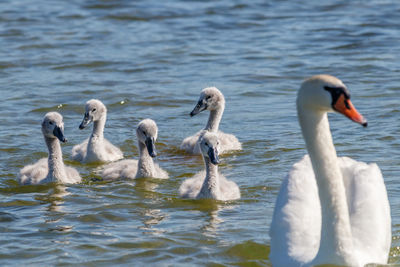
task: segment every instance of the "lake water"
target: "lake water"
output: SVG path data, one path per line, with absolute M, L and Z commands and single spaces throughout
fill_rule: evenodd
M 270 239 L 268 233 L 275 200 L 282 180 L 290 169 L 306 152 L 297 121 L 295 104 L 296 92 L 303 79 L 315 74 L 328 73 L 341 78 L 351 90 L 353 103 L 370 123 L 366 129 L 337 114 L 330 115 L 332 131 L 338 154 L 367 162 L 377 162 L 383 172 L 391 206 L 393 235 L 390 263 L 400 264 L 400 120 L 400 19 L 400 7 L 397 1 L 269 1 L 154 1 L 94 1 L 21 1 L 4 0 L 0 4 L 0 232 L 0 265 L 52 265 L 107 266 L 111 265 L 202 266 L 269 266 Z M 101 99 L 109 109 L 105 137 L 123 150 L 126 158 L 136 158 L 138 154 L 134 129 L 139 121 L 148 117 L 154 119 L 159 126 L 158 163 L 171 174 L 168 180 L 144 179 L 107 182 L 99 181 L 93 172 L 97 165 L 85 165 L 69 161 L 72 146 L 89 137 L 90 129 L 81 131 L 77 129 L 83 117 L 84 103 L 91 98 Z M 220 129 L 236 135 L 243 144 L 243 150 L 223 156 L 220 171 L 239 185 L 243 198 L 232 202 L 180 200 L 177 191 L 183 181 L 203 169 L 202 158 L 188 155 L 179 150 L 180 141 L 203 127 L 207 120 L 207 111 L 192 118 L 188 115 L 197 101 L 201 88 L 215 85 L 225 94 L 226 107 Z M 77 168 L 84 179 L 82 184 L 67 186 L 56 185 L 20 186 L 17 182 L 17 174 L 22 167 L 48 155 L 40 129 L 41 120 L 47 111 L 58 111 L 64 116 L 65 134 L 70 141 L 62 146 L 65 162 Z

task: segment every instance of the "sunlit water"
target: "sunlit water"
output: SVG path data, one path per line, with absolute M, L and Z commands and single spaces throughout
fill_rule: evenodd
M 292 165 L 306 153 L 296 117 L 295 100 L 297 89 L 304 78 L 319 73 L 328 73 L 339 77 L 349 86 L 355 106 L 369 121 L 369 127 L 365 129 L 340 115 L 330 115 L 332 131 L 338 154 L 369 162 L 377 162 L 383 172 L 391 205 L 393 239 L 389 262 L 400 263 L 400 213 L 400 121 L 400 43 L 400 7 L 396 1 L 292 1 L 195 1 L 9 1 L 0 2 L 0 77 L 1 81 L 0 122 L 0 265 L 83 265 L 98 266 L 147 263 L 153 265 L 271 265 L 268 258 L 270 242 L 268 233 L 275 200 L 282 180 Z M 88 137 L 90 130 L 77 130 L 83 115 L 83 105 L 90 98 L 102 99 L 109 111 L 105 137 L 123 149 L 126 159 L 138 156 L 134 128 L 141 119 L 151 117 L 159 126 L 158 163 L 171 174 L 169 180 L 143 179 L 128 181 L 102 182 L 92 172 L 98 165 L 83 165 L 69 160 L 72 146 Z M 205 125 L 208 113 L 189 118 L 201 89 L 207 86 L 217 86 L 225 95 L 227 104 L 221 125 L 223 131 L 235 134 L 243 144 L 243 150 L 222 157 L 221 172 L 240 186 L 242 198 L 234 202 L 192 201 L 180 199 L 176 190 L 183 181 L 203 168 L 202 158 L 185 154 L 178 148 L 183 138 L 194 133 Z M 50 185 L 20 187 L 16 181 L 20 168 L 48 155 L 40 130 L 40 121 L 47 111 L 58 111 L 64 116 L 65 134 L 70 141 L 62 146 L 66 163 L 77 168 L 84 178 L 83 184 L 70 186 Z

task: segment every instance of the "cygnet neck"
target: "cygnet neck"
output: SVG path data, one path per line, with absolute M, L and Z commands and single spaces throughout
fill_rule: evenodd
M 344 184 L 330 130 L 327 113 L 322 111 L 312 110 L 298 103 L 297 107 L 299 121 L 308 152 L 311 159 L 312 164 L 317 184 L 321 207 L 322 223 L 320 245 L 319 251 L 313 263 L 314 265 L 325 263 L 350 266 L 358 265 L 356 260 L 355 260 L 348 206 L 347 204 Z
M 48 158 L 48 166 L 49 170 L 48 174 L 48 178 L 53 181 L 63 181 L 67 177 L 63 161 L 62 154 L 61 146 L 59 141 L 57 138 L 45 137 L 45 141 L 48 148 L 49 153 Z
M 140 141 L 138 141 L 139 153 L 138 169 L 136 177 L 154 177 L 155 175 L 155 170 L 153 158 L 149 155 L 146 145 Z
M 104 130 L 106 119 L 106 114 L 103 114 L 100 119 L 93 122 L 93 130 L 92 132 L 91 139 L 103 140 L 104 136 Z
M 224 111 L 224 104 L 220 104 L 217 108 L 210 111 L 210 113 L 207 124 L 205 128 L 205 130 L 212 132 L 217 132 L 219 127 L 220 122 Z
M 205 162 L 206 172 L 206 176 L 202 187 L 200 191 L 200 193 L 203 197 L 216 199 L 218 197 L 219 193 L 219 187 L 218 170 L 218 166 L 211 163 L 210 159 L 207 157 L 203 156 L 204 162 Z

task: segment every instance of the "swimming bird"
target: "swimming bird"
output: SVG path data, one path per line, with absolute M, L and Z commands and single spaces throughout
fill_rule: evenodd
M 42 131 L 49 153 L 48 158 L 41 159 L 34 164 L 25 166 L 20 172 L 19 178 L 19 182 L 24 185 L 31 184 L 39 184 L 53 182 L 67 184 L 80 183 L 81 178 L 78 172 L 75 168 L 69 167 L 64 165 L 60 143 L 59 141 L 63 142 L 67 141 L 64 135 L 64 127 L 63 118 L 58 112 L 49 112 L 44 116 L 41 127 Z
M 240 197 L 240 191 L 238 186 L 232 181 L 227 180 L 223 175 L 218 172 L 219 156 L 219 152 L 220 146 L 218 134 L 211 132 L 205 132 L 202 136 L 199 142 L 199 146 L 202 154 L 206 170 L 198 173 L 193 177 L 184 181 L 179 189 L 180 196 L 184 198 L 199 199 L 210 199 L 223 200 L 223 201 L 239 199 Z
M 131 179 L 145 177 L 161 178 L 163 179 L 168 178 L 168 173 L 164 170 L 156 163 L 154 163 L 153 158 L 157 156 L 155 145 L 158 134 L 158 129 L 156 123 L 150 119 L 143 119 L 138 125 L 136 129 L 136 133 L 138 141 L 139 155 L 139 160 L 129 159 L 119 161 L 107 164 L 100 173 L 101 177 L 106 180 L 111 180 L 119 178 Z
M 105 139 L 103 133 L 105 125 L 107 113 L 106 107 L 100 100 L 92 99 L 85 104 L 85 112 L 83 120 L 78 129 L 84 129 L 93 121 L 93 130 L 91 136 L 82 143 L 73 147 L 72 150 L 72 159 L 83 163 L 98 162 L 112 162 L 123 158 L 123 154 L 120 149 L 115 146 Z
M 192 136 L 190 136 L 184 139 L 179 147 L 189 153 L 196 154 L 202 154 L 197 144 L 199 138 L 206 131 L 214 132 L 217 133 L 220 143 L 221 150 L 220 153 L 222 153 L 234 150 L 241 150 L 242 146 L 238 139 L 234 135 L 225 133 L 218 130 L 219 126 L 225 107 L 225 99 L 222 93 L 215 87 L 210 87 L 202 89 L 198 102 L 190 114 L 190 116 L 194 116 L 199 113 L 205 110 L 209 110 L 210 112 L 209 118 L 206 127 Z
M 297 94 L 297 109 L 298 117 L 308 153 L 303 159 L 294 164 L 288 175 L 283 181 L 276 202 L 270 231 L 271 243 L 270 259 L 273 266 L 313 266 L 327 264 L 346 266 L 363 266 L 369 263 L 387 264 L 391 241 L 391 219 L 389 201 L 381 172 L 376 163 L 368 164 L 345 157 L 337 157 L 330 130 L 327 113 L 336 111 L 343 114 L 350 119 L 366 127 L 367 122 L 351 103 L 348 89 L 338 78 L 327 75 L 317 75 L 305 80 Z

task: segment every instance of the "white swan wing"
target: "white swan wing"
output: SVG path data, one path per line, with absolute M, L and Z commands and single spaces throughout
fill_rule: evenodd
M 101 171 L 100 170 L 100 175 L 103 179 L 108 180 L 114 180 L 119 178 L 128 179 L 133 179 L 136 177 L 138 161 L 130 159 L 125 159 L 127 160 L 123 160 L 116 162 L 110 163 L 103 167 Z
M 69 166 L 65 166 L 65 170 L 67 174 L 68 177 L 67 180 L 63 181 L 65 182 L 63 183 L 70 184 L 80 183 L 82 179 L 78 171 L 74 168 Z
M 206 174 L 205 170 L 203 170 L 194 175 L 193 177 L 186 180 L 182 183 L 179 189 L 179 195 L 184 198 L 188 198 L 193 199 L 197 198 L 203 185 Z
M 242 150 L 242 145 L 239 141 L 234 135 L 225 133 L 221 131 L 218 131 L 218 138 L 220 142 L 221 151 L 219 152 L 221 153 L 230 152 L 228 151 Z
M 71 158 L 76 161 L 82 162 L 86 156 L 87 152 L 87 149 L 89 138 L 80 144 L 73 146 L 71 154 Z
M 294 164 L 290 172 L 283 182 L 280 189 L 275 206 L 273 217 L 270 229 L 271 244 L 270 259 L 273 266 L 301 266 L 311 262 L 315 257 L 318 251 L 320 242 L 321 220 L 321 210 L 316 181 L 309 156 L 305 155 L 298 163 Z
M 83 162 L 96 162 L 94 161 L 108 162 L 115 161 L 123 158 L 123 153 L 119 148 L 115 146 L 106 139 L 105 139 L 100 143 L 95 146 L 94 150 L 88 151 L 89 138 L 80 144 L 76 145 L 72 148 L 71 158 L 76 161 Z
M 185 138 L 182 142 L 180 146 L 180 148 L 188 153 L 195 154 L 200 154 L 200 150 L 198 144 L 197 145 L 200 135 L 205 131 L 203 130 L 200 131 L 193 135 Z
M 351 226 L 355 249 L 355 253 L 358 253 L 357 257 L 363 265 L 370 263 L 387 263 L 391 241 L 391 223 L 390 208 L 387 193 L 382 174 L 379 168 L 375 163 L 367 164 L 363 162 L 359 162 L 347 157 L 340 157 L 339 163 L 343 176 L 349 210 Z
M 43 158 L 33 164 L 25 166 L 25 167 L 20 170 L 19 180 L 20 184 L 26 185 L 31 184 L 38 184 L 42 183 L 47 176 L 48 172 L 48 160 L 47 158 Z
M 154 167 L 155 167 L 156 174 L 154 178 L 165 179 L 169 178 L 168 172 L 161 168 L 158 163 L 154 163 Z
M 115 161 L 123 158 L 123 154 L 121 150 L 106 139 L 104 139 L 104 145 L 105 151 L 106 161 Z
M 229 180 L 224 176 L 221 174 L 219 174 L 220 189 L 221 195 L 221 199 L 219 200 L 224 200 L 224 201 L 240 199 L 241 196 L 239 187 L 238 186 L 235 182 Z

